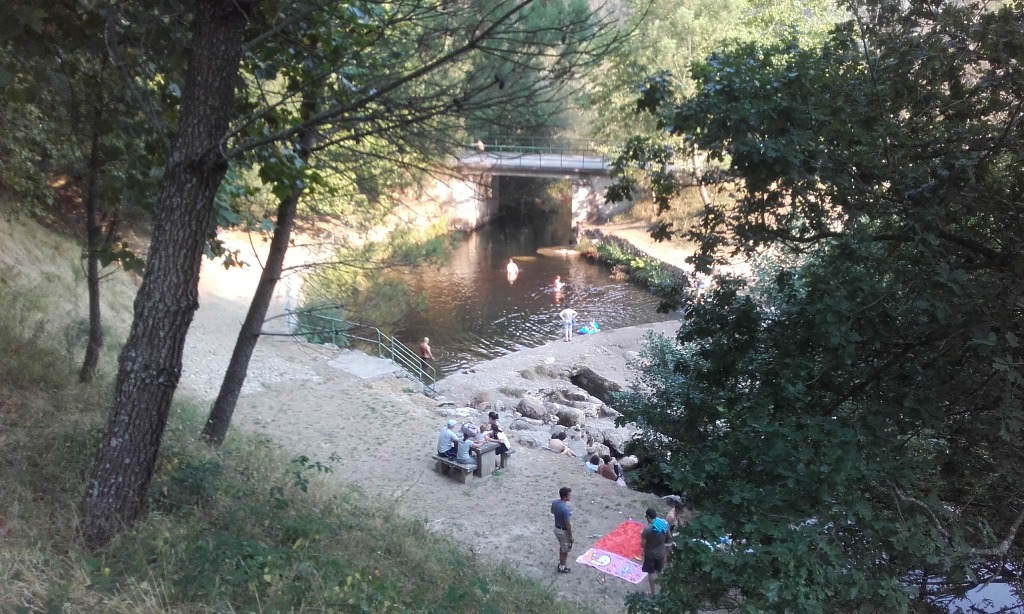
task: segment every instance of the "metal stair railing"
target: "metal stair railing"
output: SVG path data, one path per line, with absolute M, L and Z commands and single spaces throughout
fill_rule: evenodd
M 350 345 L 352 339 L 370 344 L 375 348 L 378 357 L 389 360 L 422 383 L 428 389 L 433 392 L 433 387 L 437 380 L 435 368 L 424 361 L 413 351 L 396 339 L 384 333 L 376 327 L 312 313 L 306 312 L 304 317 L 324 323 L 322 327 L 310 327 L 306 325 L 304 330 L 300 329 L 298 335 L 317 333 L 321 336 L 330 337 L 332 343 L 341 347 Z M 352 331 L 366 330 L 365 337 Z M 340 338 L 346 339 L 346 343 L 337 343 Z

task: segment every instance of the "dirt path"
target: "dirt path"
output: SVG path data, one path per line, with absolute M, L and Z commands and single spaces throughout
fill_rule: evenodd
M 356 485 L 391 502 L 393 511 L 406 517 L 423 519 L 432 529 L 465 541 L 466 548 L 551 585 L 563 598 L 592 613 L 623 613 L 623 600 L 627 593 L 644 589 L 585 566 L 572 564 L 572 574 L 555 574 L 557 552 L 549 507 L 560 486 L 572 487 L 576 545 L 570 558 L 578 557 L 598 539 L 627 518 L 642 518 L 645 508 L 667 509 L 655 496 L 628 490 L 584 470 L 581 459 L 572 459 L 529 446 L 530 442 L 546 439 L 547 426 L 534 431 L 510 431 L 516 453 L 510 469 L 463 485 L 434 473 L 430 457 L 442 424 L 453 410 L 444 400 L 464 408 L 477 393 L 488 392 L 507 403 L 501 423 L 508 426 L 516 398 L 497 391 L 527 392 L 573 386 L 566 380 L 535 375 L 537 365 L 561 373 L 576 365 L 585 365 L 625 386 L 633 378 L 626 363 L 637 354 L 644 331 L 650 328 L 671 336 L 677 323 L 666 322 L 649 326 L 614 330 L 517 352 L 477 366 L 437 383 L 442 399 L 432 399 L 416 391 L 413 382 L 392 376 L 367 381 L 327 364 L 337 353 L 295 342 L 287 337 L 264 337 L 258 344 L 234 418 L 234 427 L 266 435 L 290 454 L 304 454 L 333 465 L 335 478 Z M 209 261 L 204 267 L 200 288 L 201 305 L 189 334 L 180 394 L 205 401 L 214 399 L 260 268 L 228 271 Z M 284 315 L 285 292 L 282 287 L 268 315 Z M 256 260 L 243 237 L 233 236 L 235 245 L 248 251 L 242 259 Z M 293 262 L 311 257 L 300 249 L 290 254 Z M 283 331 L 283 318 L 273 325 Z

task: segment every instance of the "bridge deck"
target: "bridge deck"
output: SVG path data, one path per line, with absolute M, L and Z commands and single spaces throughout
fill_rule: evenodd
M 585 174 L 608 175 L 609 162 L 605 157 L 542 152 L 530 153 L 494 152 L 485 151 L 466 154 L 458 158 L 458 168 L 483 171 L 493 174 L 519 175 L 550 175 L 559 176 L 567 174 Z

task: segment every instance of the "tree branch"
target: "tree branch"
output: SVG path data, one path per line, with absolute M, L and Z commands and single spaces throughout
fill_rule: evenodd
M 971 553 L 977 556 L 1001 556 L 1006 554 L 1016 537 L 1018 531 L 1024 521 L 1024 508 L 1022 508 L 1011 526 L 1009 532 L 996 548 L 978 549 L 972 549 Z

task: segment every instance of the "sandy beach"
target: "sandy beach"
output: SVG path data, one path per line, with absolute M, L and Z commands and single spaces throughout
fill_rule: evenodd
M 431 529 L 455 538 L 488 561 L 505 564 L 552 587 L 563 598 L 590 612 L 624 613 L 623 599 L 628 593 L 646 589 L 582 565 L 572 564 L 571 574 L 556 574 L 557 549 L 549 507 L 561 486 L 571 486 L 576 542 L 570 562 L 627 518 L 642 519 L 646 507 L 668 510 L 658 497 L 626 489 L 583 469 L 583 458 L 569 458 L 536 446 L 546 441 L 551 427 L 537 424 L 526 430 L 509 430 L 518 396 L 575 388 L 566 377 L 571 370 L 582 365 L 627 387 L 634 377 L 629 363 L 636 358 L 647 330 L 672 336 L 679 323 L 664 322 L 647 326 L 608 330 L 513 353 L 472 367 L 438 382 L 434 397 L 423 394 L 419 385 L 395 374 L 364 378 L 332 365 L 340 350 L 304 344 L 285 336 L 264 336 L 256 348 L 244 390 L 234 415 L 233 428 L 265 435 L 290 455 L 304 454 L 334 467 L 331 478 L 353 484 L 388 501 L 394 514 L 423 520 Z M 188 336 L 180 394 L 207 405 L 216 395 L 259 271 L 258 259 L 243 236 L 231 238 L 251 267 L 225 270 L 215 262 L 205 262 L 200 288 L 201 305 Z M 505 405 L 500 418 L 516 450 L 510 468 L 483 478 L 471 477 L 465 485 L 436 473 L 431 458 L 440 428 L 452 414 L 484 423 L 486 415 L 468 407 L 482 393 Z M 282 283 L 268 317 L 284 314 L 288 284 Z M 611 418 L 588 418 L 587 425 L 612 429 Z M 295 248 L 289 256 L 293 262 L 307 260 L 311 255 Z M 266 329 L 284 331 L 283 317 L 270 321 Z M 584 442 L 576 441 L 572 447 L 582 452 Z

